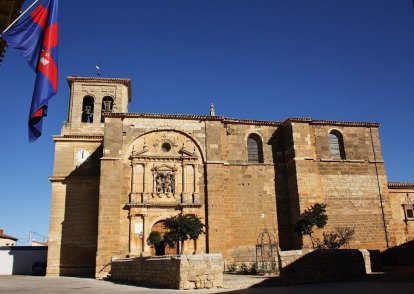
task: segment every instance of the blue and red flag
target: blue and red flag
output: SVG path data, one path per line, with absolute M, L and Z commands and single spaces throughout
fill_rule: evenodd
M 58 6 L 58 0 L 40 0 L 37 6 L 30 15 L 2 34 L 1 36 L 9 45 L 17 50 L 29 64 L 37 74 L 31 105 L 29 117 L 29 140 L 32 142 L 41 136 L 43 117 L 47 115 L 48 102 L 50 98 L 56 95 L 58 87 L 58 22 L 57 18 Z

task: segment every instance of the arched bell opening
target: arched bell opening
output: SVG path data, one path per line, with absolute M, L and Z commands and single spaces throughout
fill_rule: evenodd
M 94 98 L 91 96 L 86 96 L 83 98 L 82 109 L 82 113 L 81 122 L 84 123 L 93 123 L 94 107 Z
M 109 96 L 105 96 L 102 101 L 101 116 L 101 122 L 104 122 L 104 119 L 103 114 L 108 112 L 112 112 L 113 110 L 114 99 L 113 98 Z

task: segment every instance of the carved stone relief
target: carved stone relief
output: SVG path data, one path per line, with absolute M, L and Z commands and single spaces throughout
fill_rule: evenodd
M 175 175 L 173 173 L 169 172 L 157 172 L 154 174 L 156 186 L 155 189 L 157 194 L 162 193 L 167 195 L 167 197 L 171 197 L 171 196 L 174 192 L 175 179 Z

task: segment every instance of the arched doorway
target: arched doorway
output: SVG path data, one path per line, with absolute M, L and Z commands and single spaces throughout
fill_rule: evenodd
M 156 232 L 160 233 L 161 237 L 162 238 L 163 238 L 165 233 L 168 231 L 164 226 L 164 221 L 162 220 L 155 223 L 152 228 L 151 231 L 152 232 L 156 231 Z M 168 246 L 165 246 L 164 252 L 161 252 L 159 249 L 158 255 L 174 255 L 178 254 L 177 252 L 177 248 L 172 248 Z M 151 256 L 156 256 L 157 254 L 156 250 L 153 246 L 152 248 L 151 246 L 150 251 Z

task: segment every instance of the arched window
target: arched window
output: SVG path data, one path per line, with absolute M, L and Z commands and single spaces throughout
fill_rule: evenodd
M 248 137 L 247 142 L 248 162 L 257 163 L 263 163 L 263 157 L 262 142 L 260 136 L 256 134 L 250 134 Z
M 113 98 L 109 96 L 105 96 L 102 101 L 101 118 L 101 122 L 105 122 L 104 121 L 103 113 L 108 112 L 112 112 L 113 106 L 113 102 L 114 102 Z
M 345 152 L 344 143 L 342 134 L 338 131 L 336 130 L 332 130 L 329 134 L 329 141 L 331 157 L 333 159 L 346 159 Z
M 90 96 L 86 96 L 83 98 L 82 111 L 82 115 L 81 122 L 86 123 L 93 123 L 94 105 L 94 98 Z

